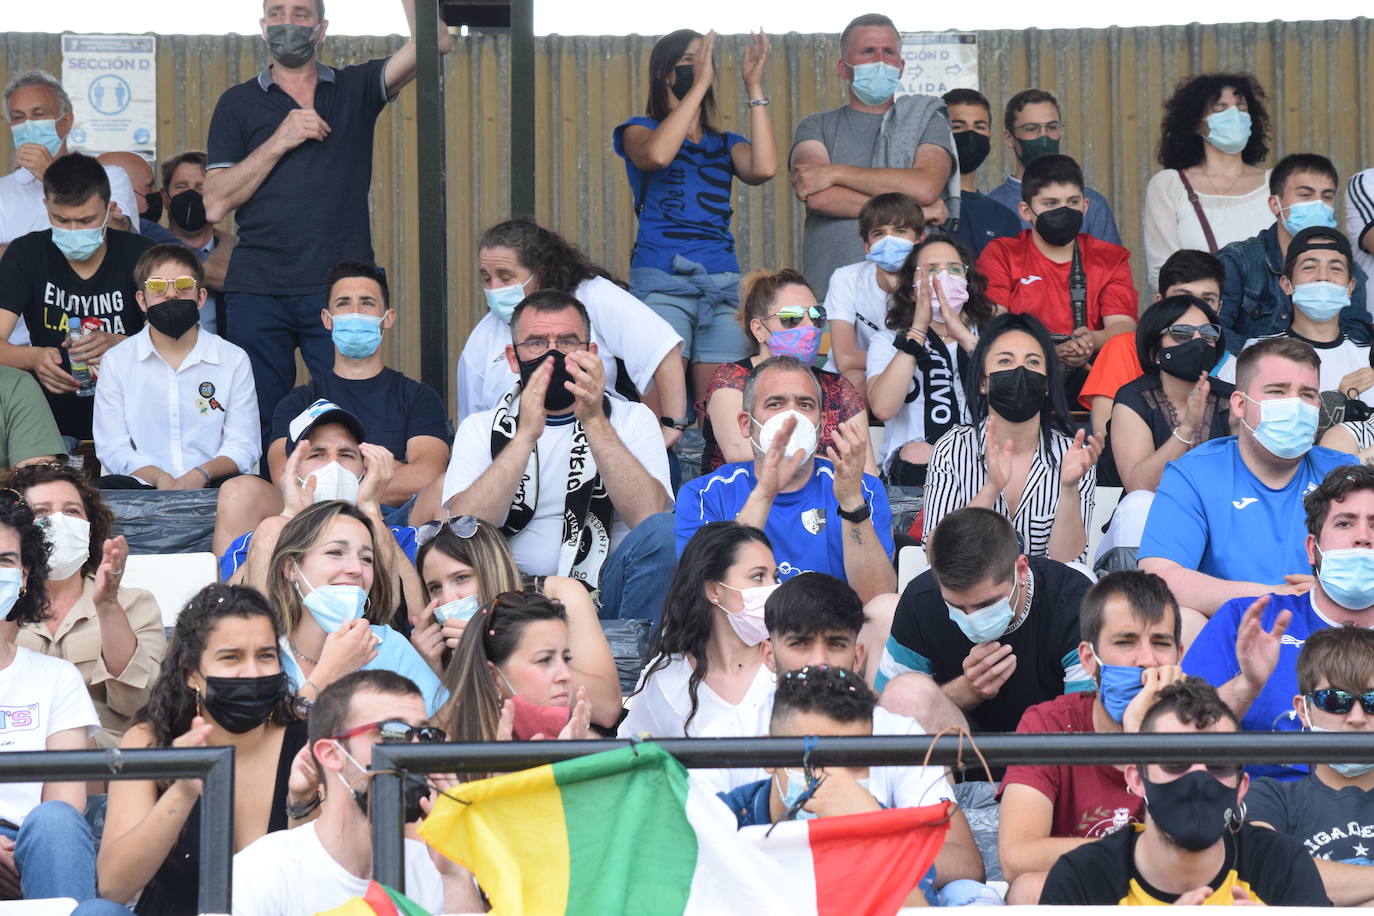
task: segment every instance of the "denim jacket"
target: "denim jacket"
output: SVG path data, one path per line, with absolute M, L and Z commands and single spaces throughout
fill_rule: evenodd
M 1226 349 L 1236 355 L 1249 339 L 1285 334 L 1290 326 L 1292 314 L 1291 299 L 1281 290 L 1279 282 L 1283 274 L 1283 261 L 1275 223 L 1252 238 L 1228 244 L 1217 253 L 1225 268 L 1220 315 L 1220 322 L 1226 332 Z M 1358 265 L 1352 265 L 1356 284 L 1349 304 L 1340 315 L 1340 327 L 1347 337 L 1358 343 L 1369 343 L 1371 338 L 1370 315 L 1366 307 L 1365 290 L 1365 275 Z

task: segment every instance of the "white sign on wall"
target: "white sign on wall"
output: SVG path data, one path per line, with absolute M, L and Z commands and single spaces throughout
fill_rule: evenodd
M 62 83 L 71 98 L 75 116 L 73 129 L 68 139 L 68 150 L 96 153 L 117 150 L 136 152 L 151 160 L 156 156 L 156 38 L 150 35 L 89 35 L 65 33 L 62 37 Z
M 915 94 L 939 96 L 955 88 L 978 88 L 978 63 L 975 33 L 951 32 L 903 32 L 902 37 L 902 55 L 905 63 L 898 95 Z

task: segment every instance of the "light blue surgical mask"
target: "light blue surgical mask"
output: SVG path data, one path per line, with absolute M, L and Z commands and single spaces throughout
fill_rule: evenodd
M 295 586 L 304 606 L 309 610 L 316 621 L 327 634 L 334 632 L 350 621 L 360 619 L 364 613 L 368 597 L 361 587 L 354 585 L 330 585 L 315 587 L 310 584 L 297 564 L 300 579 L 311 589 L 308 593 L 302 593 L 299 584 Z
M 475 593 L 468 596 L 451 601 L 437 607 L 434 612 L 436 619 L 441 625 L 452 619 L 464 621 L 470 620 L 480 608 L 479 594 Z
M 108 207 L 105 219 L 99 227 L 82 229 L 67 229 L 54 226 L 50 229 L 52 240 L 67 259 L 76 262 L 86 262 L 104 245 L 106 227 L 108 222 L 109 212 Z
M 972 643 L 979 644 L 988 642 L 1002 635 L 1015 617 L 1010 603 L 1015 591 L 1014 584 L 1011 592 L 1004 598 L 974 612 L 966 613 L 946 602 L 949 617 Z
M 1328 281 L 1314 281 L 1295 286 L 1292 296 L 1292 302 L 1301 312 L 1314 321 L 1323 322 L 1337 317 L 1344 308 L 1350 305 L 1351 301 L 1349 293 L 1345 285 Z
M 1104 663 L 1094 648 L 1093 653 L 1098 662 L 1098 694 L 1109 716 L 1118 723 L 1122 722 L 1125 710 L 1143 688 L 1143 667 L 1133 666 L 1112 665 Z
M 343 356 L 353 359 L 364 359 L 373 355 L 379 347 L 383 336 L 381 325 L 382 317 L 353 313 L 332 315 L 333 327 L 331 333 L 333 343 Z
M 483 289 L 489 310 L 498 317 L 501 321 L 509 323 L 515 309 L 525 297 L 525 286 L 534 278 L 532 276 L 522 283 L 493 289 Z
M 22 145 L 29 143 L 43 145 L 51 155 L 56 156 L 64 142 L 56 130 L 56 121 L 52 119 L 37 120 L 31 119 L 11 125 L 13 144 L 16 150 Z
M 894 235 L 887 235 L 872 245 L 865 256 L 866 260 L 870 261 L 889 273 L 896 273 L 901 269 L 915 244 L 913 241 Z
M 23 577 L 21 571 L 16 568 L 0 568 L 0 620 L 7 619 L 11 612 L 23 588 Z
M 1329 764 L 1332 768 L 1343 777 L 1353 779 L 1364 775 L 1374 769 L 1374 762 L 1334 762 Z M 1311 705 L 1307 697 L 1303 697 L 1307 712 L 1308 729 L 1312 732 L 1319 733 L 1345 733 L 1345 729 L 1328 729 L 1318 726 L 1313 722 Z
M 1221 111 L 1206 116 L 1209 132 L 1205 139 L 1215 148 L 1226 154 L 1235 154 L 1241 152 L 1247 145 L 1251 135 L 1252 119 L 1248 112 L 1242 110 L 1235 106 L 1231 106 Z
M 851 87 L 856 95 L 864 104 L 872 106 L 880 105 L 890 100 L 899 86 L 901 71 L 898 67 L 879 61 L 850 66 L 853 72 Z
M 791 810 L 807 789 L 807 781 L 803 771 L 792 769 L 785 769 L 783 778 L 780 782 L 779 793 L 785 810 Z M 794 820 L 807 820 L 819 817 L 817 813 L 809 811 L 804 808 L 798 808 L 794 816 Z
M 1374 550 L 1363 548 L 1334 549 L 1326 552 L 1318 546 L 1317 551 L 1321 561 L 1318 578 L 1324 593 L 1343 608 L 1356 611 L 1374 606 Z
M 1284 218 L 1284 227 L 1290 234 L 1295 235 L 1304 229 L 1314 227 L 1337 228 L 1334 209 L 1323 200 L 1310 200 L 1294 204 L 1285 209 L 1287 214 Z
M 1261 419 L 1258 427 L 1250 427 L 1242 417 L 1242 422 L 1254 435 L 1258 442 L 1275 456 L 1284 459 L 1297 459 L 1312 448 L 1319 421 L 1319 412 L 1316 406 L 1296 397 L 1256 401 L 1247 395 L 1243 396 L 1261 406 Z

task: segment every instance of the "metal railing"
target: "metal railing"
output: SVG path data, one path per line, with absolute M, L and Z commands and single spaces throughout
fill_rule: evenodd
M 203 914 L 227 914 L 231 912 L 231 862 L 233 854 L 234 774 L 234 749 L 230 747 L 202 747 L 129 750 L 33 751 L 0 753 L 0 783 L 176 779 L 193 777 L 204 782 L 200 802 L 198 911 Z
M 1337 762 L 1374 760 L 1374 734 L 1238 733 L 1062 734 L 988 734 L 975 737 L 976 746 L 991 767 L 1024 764 L 1232 763 L 1243 765 L 1316 761 Z M 509 772 L 631 745 L 629 740 L 374 745 L 372 752 L 371 802 L 374 879 L 404 892 L 402 770 L 417 773 Z M 967 738 L 914 736 L 820 737 L 809 756 L 813 765 L 913 766 L 928 758 L 931 765 L 956 766 L 980 780 L 981 765 Z M 797 765 L 803 758 L 803 738 L 666 739 L 654 742 L 689 768 L 728 768 Z

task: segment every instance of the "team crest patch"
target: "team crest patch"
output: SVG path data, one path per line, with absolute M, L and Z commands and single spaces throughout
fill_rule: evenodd
M 209 381 L 203 381 L 199 386 L 200 397 L 195 400 L 195 404 L 201 415 L 206 415 L 212 410 L 218 410 L 224 413 L 224 408 L 214 397 L 216 390 L 215 385 Z
M 808 533 L 815 535 L 820 533 L 824 528 L 826 524 L 825 510 L 819 508 L 806 510 L 802 513 L 801 518 L 803 526 Z

